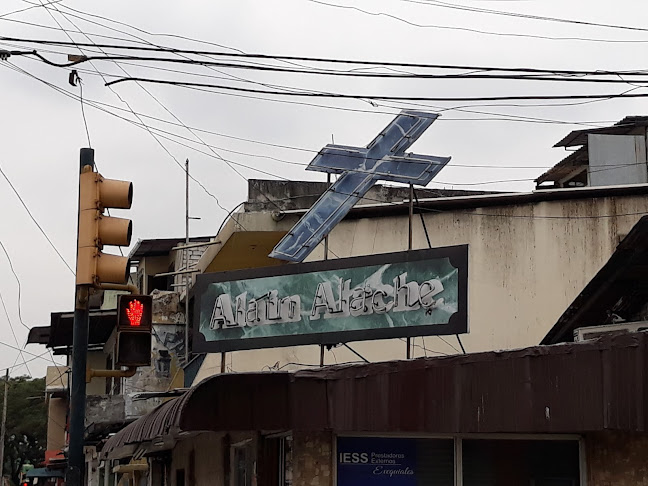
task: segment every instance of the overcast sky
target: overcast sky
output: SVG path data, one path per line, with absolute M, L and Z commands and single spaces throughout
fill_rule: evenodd
M 127 213 L 134 225 L 134 239 L 184 236 L 184 173 L 179 164 L 190 158 L 190 172 L 215 198 L 191 182 L 191 214 L 202 219 L 191 222 L 191 235 L 214 235 L 226 212 L 246 198 L 247 178 L 274 178 L 325 180 L 324 174 L 304 172 L 303 167 L 325 143 L 365 146 L 403 107 L 441 111 L 442 115 L 410 150 L 418 153 L 453 157 L 450 163 L 429 186 L 520 191 L 533 189 L 532 180 L 567 154 L 551 146 L 571 130 L 608 125 L 628 115 L 648 114 L 648 102 L 640 98 L 549 106 L 547 102 L 520 103 L 516 106 L 481 106 L 477 103 L 428 102 L 416 104 L 280 97 L 238 92 L 208 92 L 169 85 L 124 83 L 107 88 L 103 82 L 127 75 L 264 89 L 267 85 L 322 92 L 399 96 L 487 96 L 537 94 L 619 93 L 637 86 L 492 80 L 421 80 L 366 78 L 357 79 L 136 61 L 97 61 L 76 66 L 82 81 L 87 127 L 99 169 L 105 177 L 131 180 L 134 184 L 134 207 Z M 451 9 L 423 0 L 327 0 L 133 1 L 87 2 L 64 0 L 45 8 L 36 0 L 3 0 L 0 5 L 0 36 L 70 41 L 62 26 L 76 42 L 123 44 L 128 40 L 178 48 L 324 58 L 439 64 L 607 71 L 644 69 L 648 32 L 528 19 Z M 15 56 L 0 64 L 0 166 L 48 237 L 73 269 L 75 255 L 79 148 L 88 146 L 79 97 L 81 90 L 68 84 L 69 70 L 50 66 L 32 58 Z M 22 320 L 27 327 L 48 325 L 50 312 L 73 309 L 74 278 L 29 216 L 5 179 L 0 176 L 0 236 L 22 285 Z M 648 9 L 645 1 L 560 0 L 446 0 L 457 5 L 644 28 Z M 4 254 L 0 249 L 0 289 L 16 338 L 0 306 L 0 341 L 23 347 L 28 331 L 19 321 L 17 284 Z M 79 49 L 0 41 L 0 48 L 35 48 L 51 61 L 62 63 Z M 0 369 L 22 362 L 16 350 L 0 345 Z M 137 124 L 141 123 L 185 138 L 174 138 L 189 147 L 155 136 Z M 316 67 L 314 63 L 261 60 L 253 62 L 293 68 Z M 28 364 L 33 376 L 43 375 L 48 360 L 38 358 Z M 28 352 L 42 354 L 44 347 L 29 345 Z M 337 69 L 358 68 L 328 64 L 316 66 Z M 238 166 L 236 174 L 219 156 Z M 26 373 L 24 366 L 13 370 L 13 375 Z M 488 181 L 520 180 L 515 182 L 480 184 Z M 205 131 L 188 131 L 181 124 Z M 138 120 L 129 110 L 145 115 Z

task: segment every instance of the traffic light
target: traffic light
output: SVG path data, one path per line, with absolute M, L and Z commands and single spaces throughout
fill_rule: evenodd
M 120 295 L 118 299 L 117 332 L 117 348 L 115 364 L 119 366 L 149 366 L 151 362 L 152 303 L 152 297 L 147 295 L 134 295 Z
M 129 278 L 130 267 L 128 258 L 102 253 L 103 245 L 129 246 L 132 233 L 132 222 L 127 219 L 112 217 L 103 214 L 104 210 L 110 208 L 131 209 L 133 188 L 131 182 L 106 179 L 92 170 L 92 166 L 87 165 L 80 174 L 78 241 L 76 283 L 80 285 L 91 285 L 99 288 L 102 283 L 125 284 Z

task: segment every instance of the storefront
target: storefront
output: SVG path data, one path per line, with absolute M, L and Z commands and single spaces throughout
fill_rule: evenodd
M 336 443 L 336 485 L 341 486 L 375 485 L 422 486 L 540 485 L 545 486 L 576 486 L 580 484 L 582 463 L 580 459 L 581 439 L 577 436 L 519 436 L 476 435 L 463 437 L 386 437 L 364 436 L 338 436 Z
M 648 334 L 638 333 L 579 343 L 528 348 L 520 350 L 335 367 L 292 373 L 272 372 L 215 375 L 120 431 L 105 444 L 102 453 L 110 467 L 144 458 L 149 461 L 152 485 L 304 486 L 395 485 L 512 486 L 517 485 L 552 486 L 648 484 L 646 417 L 648 393 L 644 377 L 648 356 Z

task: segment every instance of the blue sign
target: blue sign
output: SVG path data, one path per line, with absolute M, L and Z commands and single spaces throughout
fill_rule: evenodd
M 416 443 L 414 439 L 362 437 L 339 437 L 337 441 L 337 486 L 378 486 L 382 485 L 397 486 L 416 486 L 417 482 L 416 475 Z
M 312 160 L 307 169 L 337 174 L 341 174 L 337 180 L 318 200 L 282 240 L 278 243 L 269 256 L 275 258 L 295 262 L 302 262 L 337 224 L 341 221 L 356 203 L 380 180 L 420 185 L 426 186 L 449 161 L 451 157 L 441 157 L 404 153 L 434 121 L 439 115 L 415 111 L 403 111 L 365 148 L 353 147 L 329 144 Z

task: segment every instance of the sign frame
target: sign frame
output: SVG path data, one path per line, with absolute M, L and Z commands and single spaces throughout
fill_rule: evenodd
M 195 284 L 192 290 L 193 302 L 192 334 L 193 342 L 192 351 L 198 353 L 211 353 L 303 345 L 332 345 L 349 342 L 437 335 L 463 334 L 469 332 L 468 313 L 468 244 L 436 248 L 386 253 L 362 256 L 258 268 L 202 274 L 197 275 Z M 226 340 L 208 341 L 200 331 L 202 297 L 206 294 L 209 285 L 214 283 L 296 275 L 322 271 L 339 270 L 396 263 L 414 263 L 419 261 L 448 258 L 452 266 L 458 270 L 458 309 L 445 324 L 426 324 L 410 326 L 336 331 Z

